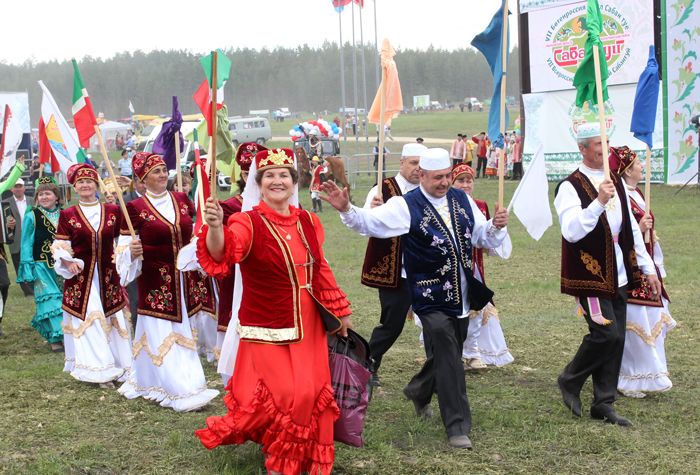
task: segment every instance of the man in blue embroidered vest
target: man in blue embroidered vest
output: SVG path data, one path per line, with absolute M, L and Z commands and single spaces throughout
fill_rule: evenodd
M 424 327 L 427 359 L 423 367 L 402 391 L 413 402 L 417 413 L 420 417 L 432 417 L 432 411 L 429 406 L 433 393 L 437 390 L 441 416 L 452 447 L 464 449 L 472 448 L 468 435 L 471 429 L 471 416 L 461 358 L 462 346 L 467 334 L 470 310 L 480 310 L 486 306 L 494 293 L 473 277 L 472 245 L 487 248 L 498 247 L 507 235 L 508 212 L 497 205 L 494 219 L 476 223 L 466 193 L 450 186 L 451 162 L 447 150 L 435 148 L 422 151 L 420 158 L 420 187 L 400 196 L 392 197 L 383 205 L 368 210 L 350 206 L 347 190 L 340 190 L 335 184 L 328 182 L 322 188 L 328 196 L 322 198 L 340 211 L 343 223 L 364 236 L 382 238 L 401 236 L 408 289 L 414 312 L 420 317 Z
M 654 265 L 646 250 L 641 232 L 635 219 L 631 219 L 632 213 L 622 179 L 614 172 L 605 180 L 603 147 L 599 123 L 580 125 L 577 132 L 579 149 L 583 157 L 583 163 L 557 187 L 554 204 L 558 214 L 562 232 L 561 291 L 576 298 L 578 314 L 585 317 L 590 333 L 585 336 L 574 358 L 556 380 L 565 405 L 576 417 L 581 417 L 580 391 L 588 377 L 592 377 L 594 396 L 590 412 L 592 418 L 624 426 L 631 425 L 629 420 L 617 414 L 613 407 L 617 397 L 617 385 L 624 347 L 626 324 L 627 290 L 639 287 L 643 272 L 655 298 L 661 295 L 661 285 L 656 276 Z

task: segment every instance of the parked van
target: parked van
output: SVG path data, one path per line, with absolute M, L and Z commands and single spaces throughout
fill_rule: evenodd
M 264 145 L 265 142 L 272 139 L 272 134 L 268 118 L 257 117 L 247 118 L 239 118 L 229 117 L 229 128 L 233 145 L 237 148 L 240 143 L 249 142 L 256 142 L 260 145 Z

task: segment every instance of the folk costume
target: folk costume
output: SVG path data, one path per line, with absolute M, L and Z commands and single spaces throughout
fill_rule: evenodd
M 369 210 L 354 207 L 340 216 L 344 224 L 364 236 L 386 239 L 401 236 L 409 294 L 414 313 L 421 319 L 425 331 L 426 351 L 430 354 L 423 367 L 404 389 L 404 394 L 412 399 L 417 408 L 427 407 L 436 389 L 442 418 L 448 437 L 467 436 L 471 428 L 471 417 L 461 359 L 462 344 L 467 335 L 470 311 L 483 309 L 494 294 L 473 276 L 473 261 L 472 246 L 492 248 L 501 244 L 507 234 L 507 230 L 494 228 L 491 222 L 476 222 L 467 194 L 451 187 L 442 198 L 431 197 L 422 186 L 404 195 L 392 198 L 383 205 Z M 422 170 L 443 170 L 451 167 L 449 153 L 442 149 L 427 149 L 420 155 L 420 165 Z
M 80 201 L 78 205 L 61 211 L 56 236 L 51 248 L 55 264 L 54 269 L 65 281 L 62 307 L 65 354 L 64 372 L 68 372 L 76 379 L 87 382 L 104 383 L 118 379 L 125 380 L 131 364 L 131 346 L 130 323 L 122 311 L 126 304 L 116 267 L 112 260 L 114 249 L 114 240 L 118 238 L 122 215 L 119 206 L 96 202 L 86 203 Z M 87 164 L 77 164 L 70 167 L 67 173 L 68 180 L 73 186 L 79 179 L 89 179 L 98 182 L 97 170 Z M 70 272 L 64 260 L 70 263 L 76 262 L 84 269 L 76 275 Z
M 406 272 L 403 265 L 403 253 L 400 236 L 385 239 L 370 237 L 368 242 L 362 270 L 361 283 L 366 286 L 378 289 L 381 311 L 378 325 L 374 328 L 369 343 L 372 356 L 375 361 L 375 373 L 372 378 L 375 385 L 379 386 L 378 370 L 381 365 L 383 356 L 393 345 L 402 332 L 411 303 L 406 278 Z M 382 181 L 382 197 L 384 204 L 396 196 L 402 196 L 420 185 L 410 183 L 400 174 Z M 405 144 L 402 150 L 402 157 L 419 156 L 428 147 L 415 143 Z M 377 185 L 370 190 L 363 209 L 371 209 L 372 198 L 377 195 Z
M 558 379 L 559 387 L 568 394 L 578 396 L 587 378 L 592 375 L 594 395 L 590 416 L 600 419 L 614 411 L 613 404 L 617 398 L 617 386 L 626 332 L 627 291 L 638 289 L 641 281 L 640 267 L 645 276 L 654 271 L 653 262 L 646 250 L 637 222 L 633 219 L 630 204 L 621 178 L 615 172 L 610 175 L 617 191 L 604 207 L 597 199 L 599 186 L 605 179 L 604 171 L 589 168 L 583 164 L 559 185 L 554 203 L 561 224 L 562 242 L 561 292 L 577 298 L 577 314 L 585 317 L 590 333 L 586 335 L 574 358 L 566 367 Z M 579 127 L 579 138 L 600 137 L 600 128 L 596 123 Z
M 197 353 L 194 325 L 190 319 L 201 312 L 214 313 L 214 294 L 208 280 L 197 272 L 179 272 L 176 268 L 177 253 L 191 238 L 193 205 L 184 193 L 166 191 L 157 196 L 148 191 L 144 196 L 129 203 L 127 209 L 136 234 L 144 249 L 143 260 L 133 259 L 128 247 L 132 239 L 125 221 L 122 222 L 117 251 L 117 268 L 123 285 L 137 278 L 139 300 L 138 307 L 138 319 L 134 334 L 132 366 L 127 380 L 118 391 L 128 398 L 142 397 L 157 401 L 164 407 L 170 407 L 177 411 L 189 411 L 205 405 L 219 393 L 215 390 L 208 389 L 201 362 Z M 142 181 L 150 171 L 164 163 L 158 155 L 139 152 L 133 160 L 134 172 Z
M 320 165 L 318 157 L 314 157 L 311 161 L 313 165 L 312 176 L 309 190 L 310 190 L 313 207 L 312 212 L 323 212 L 322 201 L 319 197 L 319 194 L 321 190 L 321 184 L 323 183 L 325 175 L 328 171 L 328 167 L 324 165 Z
M 640 397 L 644 397 L 642 391 L 665 391 L 673 388 L 669 376 L 664 348 L 666 333 L 677 325 L 668 308 L 669 299 L 664 286 L 660 299 L 653 299 L 647 285 L 647 279 L 643 276 L 641 288 L 628 291 L 627 300 L 627 317 L 625 342 L 618 383 L 618 391 Z M 622 175 L 633 163 L 637 158 L 637 154 L 625 146 L 618 148 L 612 147 L 609 159 L 611 169 Z M 660 280 L 666 276 L 663 264 L 663 256 L 653 224 L 650 232 L 651 242 L 645 244 L 647 251 L 653 260 L 657 276 Z M 638 223 L 645 215 L 645 199 L 639 188 L 626 185 L 627 195 L 631 205 L 632 215 Z
M 491 145 L 491 141 L 487 137 L 480 135 L 472 136 L 472 140 L 476 145 L 476 149 L 475 151 L 477 158 L 476 178 L 482 177 L 486 175 L 488 151 Z
M 215 263 L 208 251 L 205 238 L 209 227 L 204 227 L 198 245 L 198 257 L 205 271 L 218 278 L 226 276 L 237 262 L 241 273 L 242 295 L 236 307 L 236 327 L 230 326 L 226 340 L 236 330 L 240 344 L 234 357 L 235 367 L 224 398 L 229 412 L 223 417 L 207 418 L 207 428 L 195 432 L 205 447 L 212 449 L 218 445 L 241 444 L 250 439 L 263 445 L 267 469 L 287 474 L 298 474 L 303 472 L 329 474 L 334 460 L 333 423 L 339 414 L 330 382 L 326 331 L 338 331 L 342 325 L 337 317 L 350 315 L 349 304 L 338 287 L 322 252 L 324 233 L 320 221 L 309 212 L 299 210 L 290 199 L 289 216 L 282 215 L 269 208 L 263 200 L 251 210 L 234 215 L 225 229 L 224 260 Z M 245 190 L 256 196 L 255 171 L 278 167 L 294 168 L 293 151 L 285 149 L 276 149 L 258 153 Z M 219 365 L 230 363 L 226 342 Z
M 58 275 L 54 269 L 54 260 L 50 250 L 55 237 L 60 213 L 60 206 L 50 210 L 38 205 L 24 215 L 22 226 L 22 243 L 20 267 L 18 273 L 17 283 L 30 283 L 34 285 L 36 312 L 31 324 L 50 344 L 63 342 L 64 338 L 61 326 L 63 315 L 61 308 L 63 296 L 64 278 Z M 54 183 L 52 177 L 43 177 L 38 180 L 38 185 Z

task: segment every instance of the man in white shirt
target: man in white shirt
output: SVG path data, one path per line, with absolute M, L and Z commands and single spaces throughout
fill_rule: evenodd
M 641 278 L 640 270 L 645 274 L 653 295 L 661 295 L 661 285 L 656 275 L 653 263 L 645 248 L 642 235 L 632 212 L 622 179 L 612 172 L 609 179 L 605 179 L 603 147 L 600 126 L 596 123 L 580 125 L 578 131 L 578 142 L 584 163 L 558 186 L 554 203 L 558 214 L 562 232 L 561 292 L 574 296 L 578 304 L 576 313 L 585 317 L 590 333 L 585 336 L 574 358 L 567 366 L 557 380 L 564 404 L 575 416 L 581 417 L 580 391 L 588 377 L 592 376 L 594 397 L 591 407 L 591 418 L 628 427 L 630 421 L 616 413 L 612 405 L 617 398 L 617 385 L 624 346 L 626 327 L 627 289 L 638 288 Z
M 452 448 L 470 449 L 472 444 L 468 436 L 471 429 L 471 415 L 461 359 L 462 345 L 467 334 L 470 309 L 479 310 L 486 306 L 494 293 L 473 277 L 472 245 L 487 248 L 499 246 L 507 235 L 508 212 L 504 209 L 496 207 L 494 218 L 486 222 L 476 221 L 466 194 L 450 186 L 451 168 L 449 153 L 443 149 L 426 149 L 420 156 L 420 187 L 402 196 L 393 197 L 383 205 L 370 209 L 364 209 L 351 206 L 347 189 L 341 191 L 334 183 L 327 182 L 321 187 L 328 196 L 322 198 L 340 211 L 343 223 L 361 235 L 379 238 L 401 237 L 409 293 L 414 312 L 420 317 L 424 328 L 426 345 L 430 355 L 421 369 L 402 391 L 413 403 L 419 417 L 431 417 L 432 411 L 429 406 L 433 393 L 437 391 L 442 420 Z
M 378 374 L 383 355 L 391 348 L 402 332 L 410 304 L 406 275 L 403 265 L 403 255 L 400 236 L 385 239 L 373 238 L 369 239 L 362 271 L 361 280 L 363 285 L 378 289 L 381 312 L 378 326 L 374 328 L 369 343 L 375 366 L 372 377 L 374 386 L 381 386 Z M 384 180 L 370 190 L 363 208 L 368 209 L 380 206 L 395 196 L 401 196 L 420 186 L 419 164 L 420 154 L 428 148 L 416 143 L 411 143 L 404 145 L 400 162 L 400 173 Z M 381 185 L 381 196 L 376 192 Z

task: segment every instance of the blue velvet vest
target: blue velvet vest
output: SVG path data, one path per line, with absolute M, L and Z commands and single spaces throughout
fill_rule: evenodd
M 404 262 L 413 310 L 418 315 L 439 311 L 448 315 L 459 316 L 463 313 L 463 298 L 468 298 L 471 310 L 479 310 L 486 306 L 493 294 L 486 286 L 473 277 L 473 268 L 471 234 L 474 228 L 474 217 L 467 196 L 463 191 L 450 188 L 446 196 L 454 233 L 453 237 L 439 213 L 421 192 L 420 187 L 404 195 L 410 214 L 411 222 L 409 232 L 401 237 L 404 251 Z M 461 295 L 461 283 L 460 266 L 467 279 L 467 296 Z

